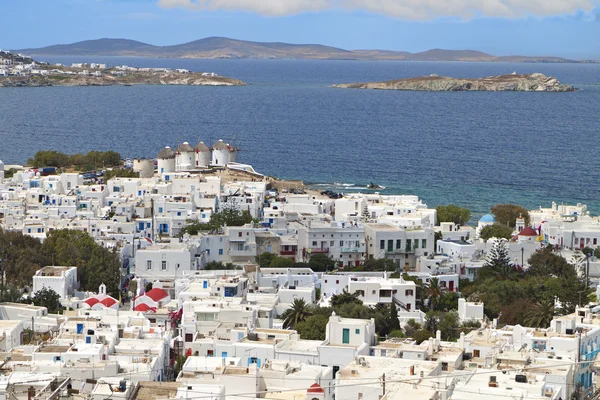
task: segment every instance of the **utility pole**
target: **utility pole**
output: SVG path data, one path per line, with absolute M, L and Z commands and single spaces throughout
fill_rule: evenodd
M 521 268 L 523 271 L 524 267 L 524 248 L 522 245 L 521 252 Z
M 386 382 L 385 373 L 383 373 L 382 376 L 382 389 L 383 391 L 382 396 L 385 396 L 386 392 Z

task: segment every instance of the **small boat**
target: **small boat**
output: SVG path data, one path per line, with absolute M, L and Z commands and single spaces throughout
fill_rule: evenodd
M 123 86 L 131 87 L 133 85 L 129 84 L 123 84 Z
M 375 184 L 372 182 L 370 182 L 368 186 L 367 184 L 367 189 L 374 190 L 378 189 L 382 189 L 382 186 Z

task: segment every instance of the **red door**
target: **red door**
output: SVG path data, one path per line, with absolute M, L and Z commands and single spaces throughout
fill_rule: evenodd
M 454 281 L 449 281 L 449 290 L 450 292 L 454 292 Z

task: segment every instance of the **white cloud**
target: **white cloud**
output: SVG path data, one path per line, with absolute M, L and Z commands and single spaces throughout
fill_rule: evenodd
M 309 11 L 317 11 L 327 9 L 331 2 L 328 0 L 158 0 L 158 6 L 165 8 L 183 8 L 195 11 L 232 10 L 251 11 L 262 15 L 273 16 L 280 16 L 291 15 Z
M 361 10 L 409 20 L 427 20 L 442 17 L 459 17 L 465 19 L 469 19 L 477 15 L 492 17 L 501 17 L 516 18 L 530 15 L 539 17 L 569 14 L 579 11 L 591 12 L 594 8 L 595 0 L 158 0 L 158 6 L 165 8 L 183 8 L 196 11 L 225 10 L 234 10 L 255 12 L 262 15 L 273 16 L 280 16 L 338 8 L 349 10 Z

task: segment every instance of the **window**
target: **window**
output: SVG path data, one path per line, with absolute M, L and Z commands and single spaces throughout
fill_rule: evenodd
M 422 239 L 422 243 L 421 248 L 424 249 L 427 247 L 427 241 L 426 239 Z
M 330 247 L 334 247 L 335 243 L 336 242 L 332 240 L 331 242 L 330 240 Z
M 242 232 L 238 232 L 238 237 L 242 237 Z
M 355 329 L 355 334 L 360 334 L 360 329 Z
M 396 249 L 401 249 L 401 241 L 402 240 L 398 239 L 396 241 Z
M 162 269 L 163 271 L 167 269 L 167 262 L 163 260 L 162 263 Z
M 181 216 L 181 212 L 178 211 L 177 214 L 177 216 Z
M 388 252 L 392 252 L 393 250 L 393 240 L 388 240 L 388 241 L 387 245 L 388 243 L 387 250 Z
M 596 245 L 597 245 L 597 238 L 593 238 L 593 244 Z
M 147 265 L 147 270 L 151 270 L 152 266 L 152 262 L 151 260 L 147 260 L 146 267 Z
M 223 255 L 223 249 L 219 249 L 218 252 L 219 255 Z
M 340 247 L 343 247 L 344 245 L 344 241 L 340 241 Z
M 405 290 L 405 296 L 413 296 L 413 291 L 412 289 L 409 289 Z
M 317 247 L 318 246 L 317 241 L 313 241 L 312 244 L 313 247 Z
M 412 241 L 411 239 L 407 239 L 406 242 L 406 248 L 405 246 L 406 251 L 411 251 L 412 245 Z
M 419 247 L 419 241 L 420 240 L 416 239 L 414 241 L 414 249 L 418 249 Z
M 360 241 L 356 241 L 355 244 L 356 247 L 360 247 Z
M 336 284 L 339 284 L 339 280 L 336 280 Z
M 158 210 L 159 213 L 162 213 L 163 211 L 163 207 L 159 207 Z
M 380 240 L 380 249 L 384 249 L 385 247 L 385 240 Z
M 207 255 L 210 255 L 210 249 L 207 249 L 206 252 Z
M 180 264 L 178 262 L 176 265 L 176 269 L 179 269 L 180 268 Z

